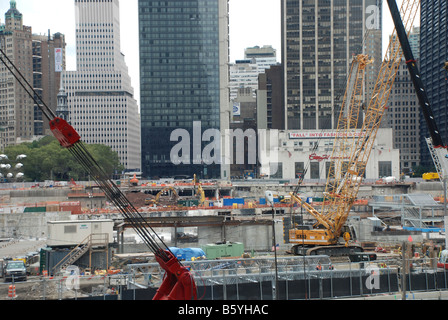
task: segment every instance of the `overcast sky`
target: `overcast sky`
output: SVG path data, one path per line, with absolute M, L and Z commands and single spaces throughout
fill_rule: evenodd
M 230 62 L 244 58 L 244 48 L 255 46 L 272 45 L 277 51 L 277 58 L 280 62 L 281 46 L 280 0 L 229 0 L 230 13 Z M 75 13 L 73 0 L 17 0 L 17 8 L 24 16 L 24 24 L 32 27 L 33 33 L 42 34 L 48 34 L 48 29 L 53 34 L 57 32 L 65 34 L 67 45 L 67 70 L 76 70 L 75 53 Z M 139 100 L 139 59 L 138 36 L 138 0 L 120 0 L 121 28 L 121 50 L 126 57 L 126 61 L 135 91 L 136 99 Z M 384 34 L 389 35 L 393 30 L 389 12 L 385 2 L 383 33 L 383 43 L 388 41 Z M 4 15 L 9 8 L 9 0 L 0 0 L 0 21 L 4 24 Z

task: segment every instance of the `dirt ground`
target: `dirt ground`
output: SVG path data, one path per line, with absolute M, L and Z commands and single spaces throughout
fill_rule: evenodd
M 14 284 L 16 297 L 14 300 L 48 300 L 71 299 L 79 298 L 88 296 L 95 292 L 104 292 L 107 288 L 108 284 L 103 278 L 91 279 L 82 279 L 80 285 L 79 290 L 70 290 L 66 279 L 46 279 L 42 282 L 42 278 L 35 277 L 31 277 L 25 282 L 17 282 Z M 0 285 L 0 300 L 13 300 L 9 295 L 11 291 L 10 287 L 13 283 L 4 283 L 2 278 L 1 280 Z
M 145 206 L 149 206 L 145 202 L 146 199 L 153 200 L 157 197 L 156 196 L 139 192 L 127 192 L 125 195 L 134 206 L 136 208 L 140 208 Z M 177 200 L 170 197 L 162 195 L 159 199 L 159 206 L 172 206 L 177 204 Z

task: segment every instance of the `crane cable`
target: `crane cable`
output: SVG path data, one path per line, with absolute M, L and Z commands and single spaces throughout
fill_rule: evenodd
M 155 255 L 167 263 L 171 258 L 167 251 L 169 249 L 163 241 L 116 185 L 113 181 L 110 180 L 102 168 L 93 157 L 81 140 L 71 144 L 65 137 L 61 137 L 65 141 L 61 145 L 65 146 L 70 152 L 97 183 L 105 193 L 107 197 L 116 207 L 130 223 L 134 229 L 149 248 Z M 1 48 L 0 49 L 0 60 L 14 77 L 21 86 L 32 99 L 49 121 L 53 121 L 57 115 L 49 108 L 38 94 Z M 57 140 L 61 139 L 59 135 Z M 163 244 L 160 247 L 159 243 Z

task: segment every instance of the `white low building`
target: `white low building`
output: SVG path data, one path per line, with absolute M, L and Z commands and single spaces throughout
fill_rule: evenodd
M 329 166 L 332 160 L 332 152 L 336 131 L 324 130 L 319 131 L 313 130 L 305 130 L 293 131 L 279 131 L 279 140 L 277 157 L 279 163 L 272 163 L 272 156 L 271 159 L 271 174 L 270 178 L 289 179 L 296 179 L 305 171 L 305 180 L 312 179 L 326 180 Z M 366 167 L 365 179 L 370 180 L 377 180 L 383 177 L 400 177 L 400 157 L 398 149 L 393 149 L 393 134 L 392 129 L 385 128 L 379 130 Z

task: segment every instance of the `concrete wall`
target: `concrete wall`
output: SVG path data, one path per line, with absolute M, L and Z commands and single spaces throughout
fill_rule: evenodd
M 70 220 L 71 216 L 71 212 L 46 212 L 44 213 L 0 213 L 0 238 L 11 238 L 9 237 L 30 239 L 31 238 L 47 238 L 47 221 L 53 221 Z
M 271 251 L 272 247 L 272 225 L 253 225 L 251 226 L 226 226 L 225 230 L 220 227 L 202 227 L 198 228 L 198 232 L 199 246 L 225 241 L 234 242 L 240 242 L 244 244 L 244 249 L 247 251 L 251 250 L 262 251 Z M 281 249 L 289 249 L 290 245 L 288 244 L 284 245 L 283 234 L 283 223 L 276 223 L 276 241 L 280 246 Z

